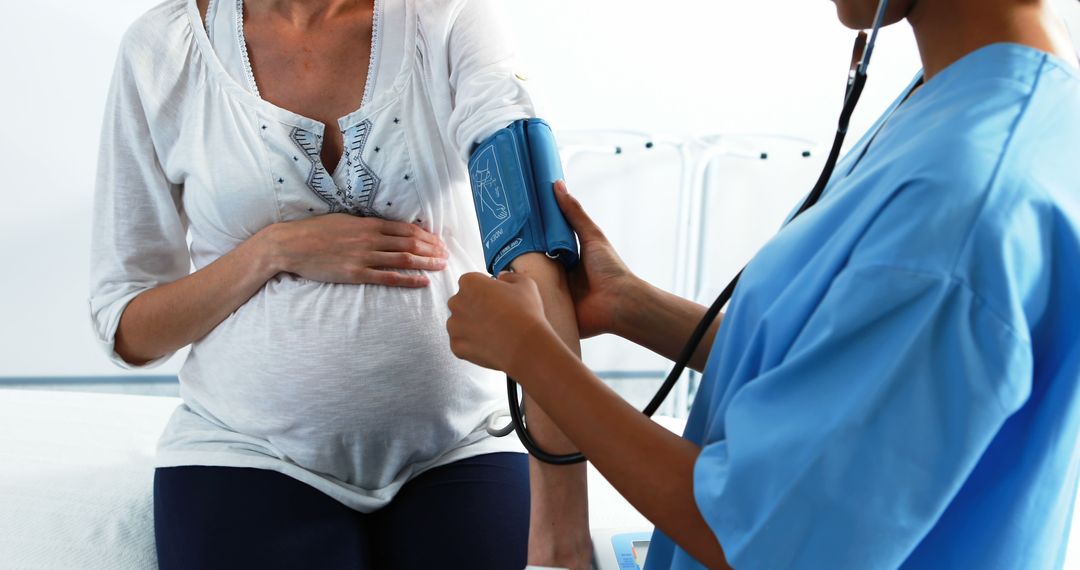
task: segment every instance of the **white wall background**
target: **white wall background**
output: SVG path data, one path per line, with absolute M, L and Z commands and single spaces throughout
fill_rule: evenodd
M 828 143 L 834 127 L 853 34 L 836 23 L 831 3 L 801 0 L 628 2 L 624 0 L 507 0 L 524 59 L 546 109 L 544 114 L 560 129 L 623 128 L 682 134 L 722 132 L 770 132 L 797 135 Z M 117 374 L 98 352 L 86 318 L 89 220 L 98 134 L 103 103 L 119 38 L 129 23 L 157 0 L 117 0 L 87 3 L 64 0 L 2 1 L 4 17 L 0 23 L 0 108 L 6 110 L 4 136 L 0 138 L 3 206 L 0 210 L 0 376 Z M 918 63 L 909 28 L 901 24 L 883 32 L 861 108 L 855 117 L 853 130 L 860 133 L 915 73 Z M 1057 0 L 1067 10 L 1074 30 L 1080 30 L 1080 6 L 1073 0 Z M 174 372 L 179 364 L 175 359 L 159 371 Z
M 828 144 L 833 132 L 853 34 L 836 23 L 830 2 L 798 0 L 671 0 L 645 3 L 622 0 L 506 0 L 519 38 L 519 45 L 549 120 L 560 129 L 630 129 L 682 135 L 717 133 L 784 133 Z M 86 305 L 89 222 L 97 143 L 103 103 L 119 39 L 130 22 L 158 0 L 116 0 L 96 2 L 2 0 L 4 18 L 0 18 L 0 108 L 6 112 L 0 151 L 0 376 L 114 375 L 118 373 L 98 351 L 88 325 Z M 901 24 L 883 32 L 862 104 L 853 121 L 853 134 L 860 134 L 910 79 L 919 66 L 909 28 Z M 633 253 L 648 251 L 650 223 L 616 194 L 589 191 L 587 171 L 579 171 L 583 186 L 574 188 L 612 227 L 621 223 L 620 240 L 632 266 L 654 271 L 661 281 L 669 267 Z M 804 164 L 787 173 L 742 168 L 739 181 L 766 180 L 770 186 L 805 185 L 806 172 L 816 170 Z M 1054 0 L 1070 23 L 1074 38 L 1080 46 L 1080 5 L 1074 0 Z M 755 235 L 736 255 L 719 263 L 718 275 L 732 271 L 762 235 Z M 755 196 L 743 193 L 732 202 L 765 217 L 783 215 L 776 211 L 765 212 Z M 648 180 L 661 194 L 666 173 L 659 165 Z M 158 372 L 175 373 L 180 361 L 175 358 Z

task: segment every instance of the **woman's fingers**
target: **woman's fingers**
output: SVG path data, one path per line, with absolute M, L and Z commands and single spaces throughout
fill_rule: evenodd
M 404 252 L 424 257 L 439 258 L 444 259 L 449 256 L 444 246 L 440 243 L 433 243 L 414 237 L 384 236 L 377 240 L 376 245 L 379 252 Z
M 408 223 L 388 220 L 384 220 L 379 227 L 380 233 L 387 236 L 391 236 L 418 239 L 435 245 L 442 246 L 442 242 L 440 238 L 433 233 L 429 232 L 418 226 Z
M 412 269 L 428 271 L 440 271 L 446 268 L 447 262 L 445 257 L 435 257 L 419 255 L 404 251 L 388 252 L 382 251 L 368 253 L 366 264 L 371 267 L 398 269 Z
M 554 187 L 557 202 L 568 222 L 582 240 L 591 239 L 606 239 L 601 229 L 588 215 L 579 201 L 569 194 L 565 181 L 560 180 L 555 182 Z
M 335 283 L 372 284 L 399 287 L 419 288 L 429 286 L 429 278 L 414 271 L 441 271 L 447 267 L 447 250 L 438 236 L 412 224 L 369 217 L 357 217 L 345 214 L 331 214 L 296 223 L 305 225 L 308 234 L 304 240 L 294 239 L 288 242 L 299 244 L 296 248 L 298 261 L 293 272 L 310 279 Z M 397 270 L 415 270 L 405 272 Z
M 408 288 L 422 288 L 428 286 L 430 281 L 427 277 L 421 274 L 415 274 L 401 273 L 396 271 L 379 269 L 366 269 L 360 275 L 359 283 Z

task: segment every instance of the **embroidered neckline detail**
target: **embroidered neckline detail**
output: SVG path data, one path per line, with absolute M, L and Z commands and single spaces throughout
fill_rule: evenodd
M 310 163 L 306 185 L 328 205 L 330 213 L 343 212 L 359 216 L 379 216 L 372 204 L 380 184 L 380 179 L 364 161 L 362 155 L 368 138 L 373 129 L 373 123 L 369 118 L 349 129 L 346 134 L 346 145 L 342 158 L 346 172 L 347 180 L 344 187 L 340 187 L 322 163 L 320 155 L 324 137 L 297 127 L 291 127 L 290 137 Z
M 212 24 L 211 19 L 214 12 L 216 0 L 209 0 L 207 6 L 206 14 L 204 23 L 207 31 L 208 37 L 211 32 L 211 26 Z
M 255 79 L 250 61 L 244 28 L 243 5 L 243 0 L 236 0 L 236 33 L 239 44 L 242 65 L 249 87 L 254 95 L 261 98 L 259 90 Z
M 378 216 L 373 206 L 374 197 L 380 183 L 380 179 L 363 160 L 363 152 L 370 134 L 373 129 L 373 123 L 369 118 L 349 129 L 353 141 L 345 155 L 347 176 L 346 187 L 346 194 L 359 213 L 365 216 Z
M 363 96 L 362 95 L 361 108 L 367 105 L 373 93 L 373 85 L 376 81 L 377 71 L 381 45 L 380 37 L 380 33 L 383 10 L 383 0 L 375 0 L 373 10 L 370 53 L 369 54 L 369 63 Z

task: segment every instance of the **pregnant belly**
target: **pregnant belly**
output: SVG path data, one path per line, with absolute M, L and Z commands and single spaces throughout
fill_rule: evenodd
M 500 384 L 490 373 L 458 359 L 450 352 L 445 330 L 447 293 L 444 280 L 433 279 L 430 287 L 414 290 L 388 287 L 327 284 L 282 275 L 272 281 L 205 338 L 195 344 L 181 375 L 185 393 L 228 429 L 265 440 L 286 459 L 304 467 L 369 489 L 393 479 L 404 465 L 436 459 L 477 429 L 499 402 Z

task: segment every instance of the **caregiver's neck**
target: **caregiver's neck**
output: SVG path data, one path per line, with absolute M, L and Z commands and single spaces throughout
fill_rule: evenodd
M 921 0 L 916 2 L 907 17 L 914 30 L 927 80 L 960 58 L 986 45 L 1002 42 L 1016 43 L 1051 53 L 1076 66 L 1077 57 L 1063 22 L 1045 0 Z

